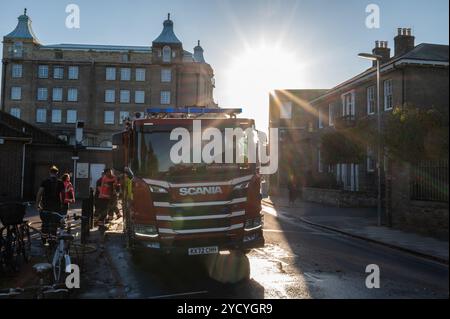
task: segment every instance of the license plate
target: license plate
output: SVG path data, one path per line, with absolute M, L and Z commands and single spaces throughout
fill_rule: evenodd
M 189 248 L 188 251 L 188 255 L 198 255 L 213 254 L 218 253 L 218 246 L 212 246 L 210 247 L 205 247 Z

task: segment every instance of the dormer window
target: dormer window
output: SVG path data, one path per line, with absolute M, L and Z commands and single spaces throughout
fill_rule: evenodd
M 24 57 L 23 56 L 23 42 L 15 42 L 13 46 L 13 57 L 18 58 Z
M 171 54 L 172 54 L 171 52 L 171 48 L 169 46 L 165 46 L 164 48 L 163 46 L 163 50 L 162 54 L 163 56 L 162 58 L 163 62 L 171 62 L 171 58 L 172 58 Z

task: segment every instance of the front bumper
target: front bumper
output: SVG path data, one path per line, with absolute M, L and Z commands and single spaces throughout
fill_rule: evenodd
M 256 248 L 263 248 L 265 243 L 262 228 L 259 229 L 250 232 L 246 232 L 242 235 L 231 238 L 225 236 L 221 237 L 213 237 L 191 238 L 187 239 L 182 237 L 176 237 L 171 239 L 167 239 L 159 237 L 149 239 L 139 237 L 135 238 L 135 248 L 144 251 L 155 253 L 182 255 L 188 255 L 188 249 L 191 248 L 206 247 L 217 246 L 219 251 L 240 250 L 250 250 Z

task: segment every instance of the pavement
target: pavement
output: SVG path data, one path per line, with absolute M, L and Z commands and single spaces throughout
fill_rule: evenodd
M 290 208 L 287 197 L 269 197 L 262 202 L 298 218 L 304 222 L 313 225 L 361 239 L 376 243 L 434 260 L 447 264 L 449 260 L 449 245 L 448 241 L 444 241 L 414 233 L 396 229 L 385 226 L 377 226 L 377 213 L 375 208 L 342 208 L 326 206 L 321 204 L 311 203 L 297 200 Z
M 124 294 L 122 285 L 118 282 L 116 274 L 111 266 L 108 254 L 105 253 L 105 239 L 96 228 L 91 229 L 88 242 L 83 253 L 81 251 L 80 236 L 81 228 L 78 222 L 74 222 L 72 229 L 72 233 L 75 237 L 74 243 L 73 247 L 77 246 L 72 253 L 73 262 L 80 267 L 81 281 L 79 289 L 73 289 L 69 296 L 60 296 L 64 298 L 97 299 L 122 298 Z M 49 262 L 45 256 L 41 242 L 39 233 L 41 226 L 39 214 L 33 205 L 27 208 L 26 214 L 24 219 L 28 221 L 32 228 L 31 235 L 32 242 L 31 257 L 31 261 L 27 263 L 22 263 L 18 272 L 0 273 L 0 289 L 15 287 L 25 288 L 35 286 L 38 284 L 36 276 L 32 270 L 32 266 L 37 263 L 44 262 Z M 81 200 L 71 206 L 70 214 L 81 215 Z M 35 298 L 32 292 L 15 297 L 18 299 L 31 299 Z

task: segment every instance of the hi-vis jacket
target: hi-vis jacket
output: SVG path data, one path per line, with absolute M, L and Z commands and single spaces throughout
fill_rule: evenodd
M 74 203 L 75 201 L 75 195 L 73 186 L 69 181 L 65 181 L 64 184 L 64 191 L 65 192 L 61 193 L 62 201 L 64 204 Z
M 109 177 L 105 175 L 105 176 L 102 177 L 101 182 L 99 189 L 99 198 L 104 199 L 109 199 L 113 198 L 114 193 L 116 185 L 117 185 L 117 180 L 115 176 Z

